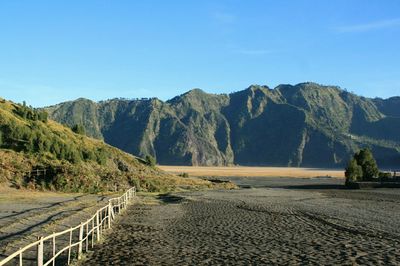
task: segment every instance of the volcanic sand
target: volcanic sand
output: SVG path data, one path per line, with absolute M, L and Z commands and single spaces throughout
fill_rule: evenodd
M 44 192 L 14 189 L 2 185 L 0 188 L 0 260 L 21 248 L 37 240 L 38 236 L 46 236 L 54 232 L 59 232 L 76 225 L 93 215 L 97 209 L 107 204 L 109 196 L 96 195 L 77 193 L 66 193 Z M 34 257 L 36 256 L 34 248 L 24 253 L 24 265 L 31 265 Z M 60 239 L 59 244 L 61 245 L 65 239 Z
M 258 188 L 243 189 L 228 191 L 207 191 L 180 193 L 158 196 L 158 204 L 154 204 L 154 198 L 142 197 L 142 203 L 130 206 L 125 214 L 109 233 L 105 241 L 80 264 L 85 265 L 274 265 L 398 265 L 400 261 L 400 253 L 398 249 L 400 242 L 400 191 L 393 189 L 365 190 L 345 190 L 336 179 L 312 179 L 267 178 L 254 182 Z M 243 179 L 241 185 L 245 185 L 249 179 Z

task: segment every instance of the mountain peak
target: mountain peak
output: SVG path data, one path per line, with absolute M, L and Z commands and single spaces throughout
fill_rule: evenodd
M 183 94 L 182 96 L 187 95 L 202 95 L 207 94 L 206 92 L 199 88 L 194 88 L 190 90 Z
M 249 86 L 246 90 L 256 91 L 259 90 L 270 90 L 270 89 L 267 85 L 263 85 L 253 84 Z

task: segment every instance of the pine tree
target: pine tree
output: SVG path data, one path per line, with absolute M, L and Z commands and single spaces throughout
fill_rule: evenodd
M 38 114 L 39 120 L 45 123 L 48 121 L 48 113 L 45 111 L 40 111 Z
M 350 182 L 359 181 L 361 180 L 363 176 L 363 172 L 361 166 L 357 164 L 357 162 L 354 158 L 349 161 L 348 165 L 345 170 L 346 183 Z
M 377 178 L 379 174 L 379 170 L 376 162 L 370 149 L 368 148 L 364 148 L 354 155 L 354 159 L 356 160 L 358 165 L 361 166 L 363 174 L 363 180 L 372 180 L 373 178 Z

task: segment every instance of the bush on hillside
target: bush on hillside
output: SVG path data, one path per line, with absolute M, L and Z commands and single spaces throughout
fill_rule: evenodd
M 182 173 L 177 176 L 179 176 L 185 178 L 189 178 L 189 173 L 185 172 Z
M 147 155 L 146 154 L 145 159 L 146 164 L 152 167 L 154 167 L 156 164 L 156 160 L 153 156 L 149 155 Z
M 45 123 L 47 122 L 48 118 L 48 114 L 46 111 L 42 110 L 36 109 L 30 106 L 29 107 L 27 106 L 25 100 L 22 105 L 17 105 L 15 111 L 16 114 L 25 119 L 35 121 L 41 121 Z
M 76 124 L 72 127 L 72 131 L 76 133 L 77 134 L 84 135 L 86 134 L 85 129 L 85 127 L 81 124 Z

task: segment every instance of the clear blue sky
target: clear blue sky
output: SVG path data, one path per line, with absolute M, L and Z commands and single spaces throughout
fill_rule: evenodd
M 400 0 L 394 0 L 335 0 L 257 1 L 253 0 L 149 1 L 109 1 L 71 0 L 59 1 L 1 0 L 0 5 L 0 96 L 18 102 L 25 100 L 35 106 L 42 106 L 82 97 L 98 100 L 119 97 L 156 97 L 165 100 L 193 88 L 200 88 L 208 92 L 225 93 L 241 90 L 252 84 L 275 86 L 282 83 L 294 84 L 307 81 L 340 86 L 363 96 L 384 98 L 400 94 Z

